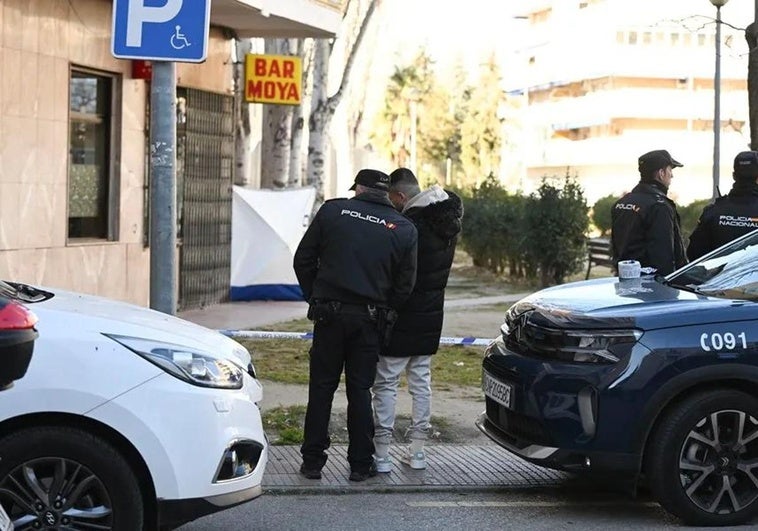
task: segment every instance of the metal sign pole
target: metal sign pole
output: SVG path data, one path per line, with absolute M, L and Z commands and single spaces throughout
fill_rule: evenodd
M 150 159 L 149 163 L 150 181 L 150 308 L 172 315 L 176 314 L 178 293 L 177 242 L 176 155 L 176 62 L 200 63 L 206 59 L 209 36 L 211 0 L 163 0 L 162 5 L 146 5 L 148 0 L 113 0 L 113 22 L 111 49 L 114 58 L 152 61 L 152 78 L 150 98 Z M 149 4 L 160 3 L 153 0 Z
M 177 241 L 176 212 L 176 68 L 175 62 L 157 61 L 152 64 L 152 78 L 150 100 L 150 220 L 150 307 L 155 310 L 174 315 L 177 308 L 177 274 L 176 245 Z

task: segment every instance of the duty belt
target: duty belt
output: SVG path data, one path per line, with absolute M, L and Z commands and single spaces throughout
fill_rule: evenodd
M 371 304 L 352 304 L 337 302 L 338 306 L 338 311 L 350 313 L 355 313 L 370 314 L 375 313 L 379 306 Z

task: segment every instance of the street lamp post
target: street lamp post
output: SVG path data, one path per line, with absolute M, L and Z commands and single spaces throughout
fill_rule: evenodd
M 715 6 L 717 11 L 716 18 L 715 53 L 714 94 L 714 119 L 713 128 L 714 138 L 713 161 L 713 180 L 712 197 L 715 199 L 719 194 L 718 188 L 719 182 L 720 148 L 720 106 L 721 62 L 721 9 L 729 0 L 710 0 L 711 4 Z

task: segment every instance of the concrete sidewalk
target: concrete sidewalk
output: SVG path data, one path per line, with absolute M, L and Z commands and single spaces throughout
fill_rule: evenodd
M 359 491 L 389 492 L 396 491 L 423 491 L 500 490 L 506 488 L 529 488 L 557 486 L 576 481 L 570 474 L 546 469 L 519 459 L 496 445 L 453 445 L 435 444 L 426 447 L 428 466 L 426 470 L 414 470 L 399 462 L 399 453 L 403 447 L 393 446 L 391 453 L 395 462 L 393 472 L 379 475 L 359 483 L 347 480 L 350 472 L 346 457 L 347 446 L 333 446 L 327 451 L 329 459 L 323 470 L 321 480 L 308 480 L 299 473 L 301 458 L 298 446 L 270 446 L 269 460 L 263 480 L 264 491 L 280 493 L 300 493 L 323 494 Z
M 278 323 L 306 317 L 308 304 L 303 301 L 245 301 L 222 303 L 203 308 L 189 310 L 179 313 L 178 317 L 212 329 L 239 330 L 252 329 L 256 327 Z
M 258 327 L 292 320 L 305 318 L 307 311 L 307 303 L 303 301 L 246 301 L 223 303 L 214 305 L 199 309 L 188 310 L 179 313 L 178 317 L 212 329 L 237 330 L 250 330 Z M 472 307 L 514 303 L 530 293 L 518 293 L 499 296 L 492 296 L 473 298 L 465 298 L 446 300 L 445 305 L 445 310 L 458 310 Z

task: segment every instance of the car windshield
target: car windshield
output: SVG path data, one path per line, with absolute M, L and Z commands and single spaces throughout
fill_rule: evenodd
M 685 289 L 704 295 L 726 298 L 734 298 L 758 301 L 758 229 L 727 244 L 698 259 L 679 270 L 666 277 L 666 283 L 674 287 Z

